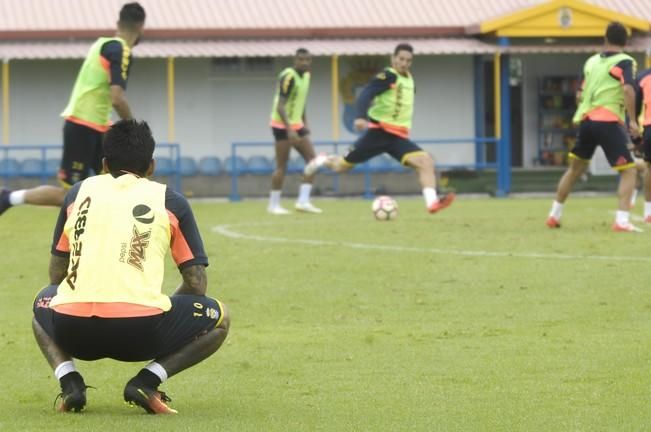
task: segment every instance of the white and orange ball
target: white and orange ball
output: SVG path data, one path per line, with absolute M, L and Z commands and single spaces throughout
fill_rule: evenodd
M 394 220 L 398 215 L 398 207 L 397 203 L 394 199 L 389 196 L 379 196 L 373 201 L 372 206 L 372 211 L 374 216 L 376 220 L 381 221 L 385 221 Z

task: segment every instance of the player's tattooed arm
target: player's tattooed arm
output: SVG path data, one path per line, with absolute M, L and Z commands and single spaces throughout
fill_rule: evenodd
M 50 260 L 49 271 L 50 284 L 58 285 L 63 281 L 66 276 L 69 263 L 69 258 L 52 255 Z
M 183 281 L 174 294 L 176 295 L 180 294 L 205 295 L 207 290 L 207 277 L 205 267 L 204 265 L 191 265 L 181 270 Z

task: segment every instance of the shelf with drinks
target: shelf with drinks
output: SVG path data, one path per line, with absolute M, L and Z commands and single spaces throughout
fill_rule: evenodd
M 540 82 L 539 93 L 548 93 L 569 94 L 574 95 L 580 86 L 580 81 L 578 77 L 574 76 L 549 76 L 541 78 Z
M 539 113 L 544 115 L 547 114 L 569 114 L 573 115 L 576 110 L 577 109 L 573 107 L 571 108 L 562 108 L 554 109 L 556 108 L 549 109 L 541 108 L 539 109 Z
M 542 165 L 551 166 L 562 166 L 567 164 L 567 154 L 573 146 L 576 139 L 576 129 L 572 122 L 572 118 L 576 107 L 575 94 L 579 87 L 579 78 L 568 76 L 548 76 L 540 79 L 538 91 L 539 101 L 539 124 L 538 157 L 537 162 Z
M 563 130 L 567 130 L 574 129 L 574 125 L 572 121 L 573 112 L 555 112 L 551 113 L 545 112 L 540 114 L 540 122 L 539 126 L 541 131 L 545 129 Z
M 569 111 L 575 108 L 575 94 L 569 94 L 550 96 L 552 95 L 539 94 L 540 102 L 540 108 L 545 110 L 556 111 Z
M 562 166 L 567 164 L 567 156 L 569 152 L 574 146 L 576 139 L 575 134 L 569 133 L 543 133 L 542 144 L 539 148 L 538 161 L 540 165 L 553 166 Z

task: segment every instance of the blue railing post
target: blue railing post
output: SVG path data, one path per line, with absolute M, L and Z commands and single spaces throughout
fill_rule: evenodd
M 363 195 L 365 199 L 372 199 L 374 195 L 372 191 L 370 165 L 368 161 L 364 162 L 364 195 Z
M 335 172 L 333 175 L 333 193 L 339 193 L 339 174 Z M 334 142 L 334 154 L 339 154 L 339 142 Z
M 5 145 L 3 148 L 3 161 L 6 161 L 4 165 L 8 165 L 9 152 L 9 148 Z M 8 170 L 8 166 L 7 166 L 2 170 L 7 172 L 3 172 L 3 184 L 6 188 L 8 185 L 8 174 L 9 174 Z
M 173 146 L 171 149 L 171 153 L 176 153 L 175 168 L 175 185 L 177 192 L 182 193 L 181 174 L 181 159 L 180 144 L 173 144 Z
M 229 197 L 230 201 L 240 201 L 241 197 L 238 191 L 238 174 L 236 161 L 237 153 L 236 146 L 237 148 L 237 143 L 232 143 L 231 146 L 231 192 Z
M 497 186 L 496 195 L 499 197 L 505 197 L 509 194 L 511 187 L 511 103 L 510 80 L 510 55 L 502 55 L 500 58 L 500 72 L 501 102 L 500 106 L 501 122 L 501 138 L 498 144 L 498 165 Z M 508 38 L 501 37 L 499 43 L 500 46 L 504 47 L 509 45 Z
M 168 177 L 167 183 L 177 192 L 182 193 L 181 159 L 181 155 L 180 144 L 176 143 L 170 143 L 167 142 L 163 143 L 157 143 L 156 148 L 167 153 L 168 156 L 171 163 L 171 168 L 169 172 L 161 172 L 161 174 Z M 156 171 L 153 175 L 157 175 Z
M 46 163 L 46 148 L 44 147 L 42 148 L 41 149 L 41 173 L 40 180 L 41 178 L 41 183 L 44 184 L 47 182 Z

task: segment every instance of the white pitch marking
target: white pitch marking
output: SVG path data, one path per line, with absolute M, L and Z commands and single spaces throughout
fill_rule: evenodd
M 226 237 L 234 239 L 258 241 L 262 242 L 300 244 L 314 246 L 326 246 L 345 247 L 355 249 L 377 250 L 393 252 L 408 252 L 483 257 L 501 257 L 524 258 L 570 260 L 583 259 L 601 261 L 634 261 L 651 262 L 651 257 L 637 256 L 613 256 L 591 255 L 552 254 L 532 252 L 505 252 L 461 250 L 402 246 L 358 243 L 335 241 L 303 239 L 293 239 L 282 237 L 276 237 L 244 234 L 233 230 L 230 223 L 213 227 L 212 231 Z M 250 224 L 237 224 L 241 227 L 247 225 L 252 226 L 269 224 L 254 223 Z

